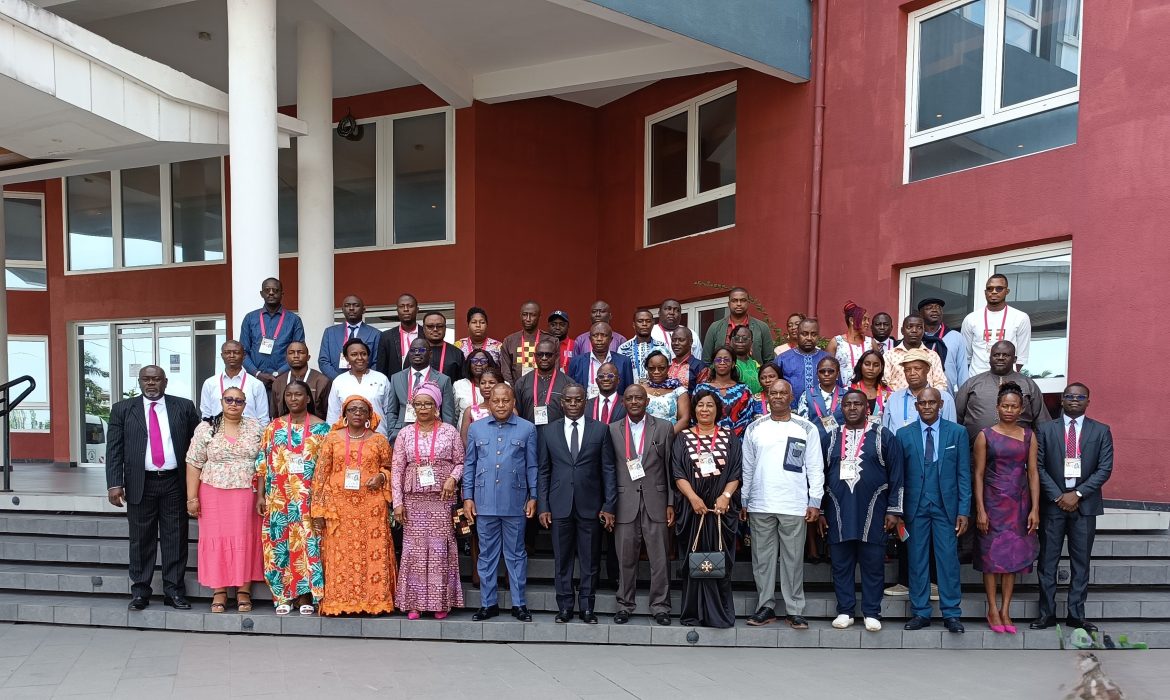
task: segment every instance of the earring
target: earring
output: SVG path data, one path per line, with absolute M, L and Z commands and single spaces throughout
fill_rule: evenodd
M 365 423 L 365 428 L 368 429 L 369 429 L 371 425 L 371 421 L 367 420 Z

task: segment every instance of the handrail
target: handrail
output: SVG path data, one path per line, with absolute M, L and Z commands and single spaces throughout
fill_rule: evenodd
M 11 492 L 11 470 L 12 466 L 10 452 L 10 413 L 21 404 L 36 387 L 36 380 L 31 375 L 24 375 L 0 386 L 0 415 L 3 419 L 2 435 L 3 445 L 3 461 L 0 467 L 3 472 L 3 492 Z M 26 381 L 28 385 L 13 401 L 10 396 L 11 389 Z

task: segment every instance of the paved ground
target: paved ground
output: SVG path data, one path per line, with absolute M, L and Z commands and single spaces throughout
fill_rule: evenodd
M 220 700 L 229 697 L 323 697 L 333 700 L 364 697 L 459 698 L 474 700 L 497 698 L 663 698 L 737 696 L 833 697 L 1004 698 L 1062 698 L 1075 677 L 1075 652 L 1023 651 L 869 650 L 674 648 L 436 642 L 225 635 L 4 624 L 0 626 L 0 699 L 67 697 L 134 699 L 180 697 Z M 1170 651 L 1102 653 L 1104 668 L 1131 698 L 1164 698 L 1170 677 Z

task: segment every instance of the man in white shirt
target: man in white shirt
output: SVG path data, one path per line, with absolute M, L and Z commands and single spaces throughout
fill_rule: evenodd
M 969 377 L 989 370 L 990 349 L 997 341 L 1006 340 L 1015 344 L 1017 358 L 1016 372 L 1028 363 L 1031 334 L 1031 323 L 1028 314 L 1007 305 L 1006 300 L 1010 292 L 1006 275 L 996 274 L 988 278 L 985 288 L 986 307 L 969 313 L 962 324 L 962 334 L 970 350 Z
M 786 380 L 777 380 L 768 391 L 769 417 L 750 424 L 743 438 L 743 477 L 741 518 L 748 521 L 752 538 L 753 573 L 759 598 L 758 609 L 748 620 L 748 625 L 759 626 L 775 621 L 775 594 L 778 554 L 781 591 L 784 599 L 787 623 L 794 629 L 808 629 L 808 624 L 803 615 L 805 605 L 803 556 L 808 523 L 817 521 L 824 492 L 824 464 L 819 431 L 812 423 L 791 414 L 792 388 Z
M 270 415 L 267 388 L 261 381 L 243 369 L 244 351 L 242 344 L 234 340 L 227 340 L 221 347 L 221 358 L 224 364 L 224 370 L 216 375 L 208 378 L 203 384 L 200 396 L 200 410 L 203 418 L 212 417 L 222 412 L 221 401 L 223 392 L 229 388 L 238 388 L 244 392 L 247 402 L 243 415 L 258 420 L 263 428 L 270 422 Z
M 674 331 L 680 328 L 689 329 L 681 324 L 683 316 L 681 305 L 678 300 L 671 298 L 664 299 L 659 308 L 659 316 L 651 332 L 651 337 L 662 342 L 666 347 L 665 351 L 669 360 L 674 358 L 672 339 Z M 692 341 L 691 354 L 701 355 L 702 349 L 700 344 L 693 341 L 695 334 L 691 332 Z

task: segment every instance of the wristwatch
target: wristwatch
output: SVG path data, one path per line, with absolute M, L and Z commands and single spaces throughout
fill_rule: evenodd
M 1084 498 L 1083 494 L 1078 490 L 1075 490 L 1074 492 L 1078 497 L 1079 498 Z
M 726 492 L 723 492 L 722 496 L 729 499 L 729 501 L 732 497 L 732 494 L 728 492 L 724 491 Z

